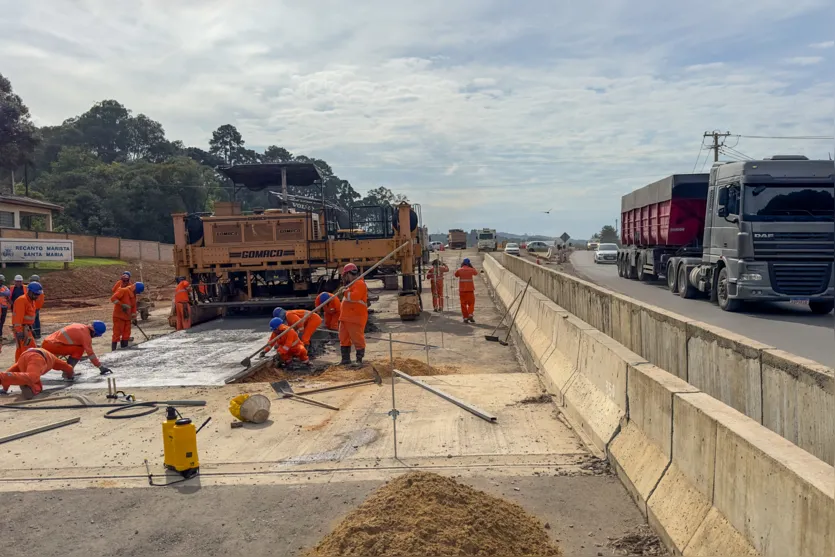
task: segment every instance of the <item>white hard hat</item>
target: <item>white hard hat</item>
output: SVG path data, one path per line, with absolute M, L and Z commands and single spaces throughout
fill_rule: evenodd
M 23 277 L 21 275 L 17 275 L 14 277 L 14 281 L 23 281 Z

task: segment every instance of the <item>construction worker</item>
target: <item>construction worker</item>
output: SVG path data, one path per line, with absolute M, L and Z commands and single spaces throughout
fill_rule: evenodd
M 25 292 L 25 287 L 23 283 L 23 277 L 20 275 L 16 275 L 13 280 L 14 280 L 13 285 L 10 290 L 10 300 L 12 308 L 14 307 L 14 303 L 18 297 L 22 296 Z M 11 310 L 14 312 L 14 309 Z
M 185 277 L 177 277 L 177 284 L 174 298 L 174 302 L 176 315 L 176 330 L 183 330 L 191 328 L 190 302 L 190 296 L 191 284 L 187 281 Z
M 295 330 L 286 325 L 283 319 L 274 316 L 270 321 L 269 325 L 272 332 L 269 340 L 267 349 L 260 354 L 264 356 L 274 348 L 276 349 L 281 360 L 285 364 L 291 363 L 294 357 L 303 363 L 309 363 L 307 351 L 300 339 Z M 288 331 L 280 338 L 277 337 L 286 331 Z
M 44 297 L 43 292 L 36 301 L 36 309 L 35 322 L 33 328 L 33 335 L 35 339 L 40 339 L 41 335 L 40 318 L 39 313 L 42 308 L 44 304 Z M 34 274 L 29 277 L 29 283 L 37 282 L 40 283 L 40 279 L 39 275 Z M 24 286 L 24 290 L 26 290 L 27 286 Z
M 29 284 L 25 294 L 17 298 L 14 303 L 13 310 L 13 326 L 17 347 L 15 355 L 16 362 L 24 351 L 37 346 L 32 331 L 35 322 L 37 298 L 44 292 L 39 282 L 34 282 Z
M 459 296 L 464 323 L 475 323 L 474 319 L 475 291 L 474 276 L 478 275 L 478 271 L 472 266 L 469 258 L 465 258 L 462 262 L 461 267 L 455 271 L 454 276 L 459 279 Z
M 29 348 L 21 354 L 16 363 L 0 375 L 0 394 L 8 394 L 9 387 L 13 385 L 19 385 L 25 399 L 30 399 L 41 392 L 43 388 L 41 380 L 41 376 L 53 369 L 62 371 L 65 378 L 73 376 L 73 369 L 70 365 L 43 348 Z
M 342 359 L 340 364 L 346 365 L 351 363 L 350 358 L 352 344 L 356 350 L 356 363 L 361 366 L 366 346 L 364 332 L 368 317 L 368 298 L 366 282 L 359 277 L 359 270 L 354 264 L 349 263 L 342 269 L 342 285 L 352 284 L 344 290 L 339 321 L 339 336 Z
M 91 363 L 99 369 L 101 375 L 112 373 L 111 369 L 102 364 L 94 352 L 91 339 L 101 337 L 106 331 L 106 323 L 97 320 L 88 325 L 80 323 L 74 323 L 66 326 L 48 336 L 42 343 L 42 348 L 57 356 L 65 356 L 69 365 L 74 368 L 86 352 Z
M 5 277 L 0 273 L 0 341 L 3 336 L 3 332 L 8 312 L 11 302 L 10 298 L 11 292 L 9 288 L 5 284 Z
M 123 348 L 127 348 L 129 343 L 131 330 L 131 325 L 136 319 L 137 308 L 136 305 L 136 296 L 144 291 L 144 284 L 140 282 L 136 282 L 126 287 L 119 288 L 111 297 L 111 301 L 114 305 L 113 314 L 113 333 L 111 345 L 111 350 L 115 352 L 118 343 Z
M 131 275 L 130 271 L 125 270 L 121 275 L 120 279 L 116 281 L 112 288 L 112 293 L 115 294 L 118 289 L 127 287 L 130 285 Z
M 298 332 L 300 332 L 300 337 L 302 342 L 306 348 L 310 346 L 312 336 L 322 323 L 322 319 L 318 314 L 305 310 L 292 310 L 284 312 L 285 317 L 282 318 L 288 326 L 292 327 Z M 311 315 L 298 327 L 294 327 L 297 322 L 301 321 L 307 314 Z
M 437 258 L 433 262 L 427 273 L 427 277 L 430 281 L 433 304 L 434 311 L 439 312 L 443 311 L 444 299 L 444 274 L 449 272 L 449 267 Z
M 316 305 L 319 306 L 326 302 L 328 303 L 319 310 L 324 314 L 324 322 L 327 329 L 336 331 L 339 327 L 339 318 L 341 310 L 341 303 L 338 297 L 326 292 L 318 294 L 316 301 Z

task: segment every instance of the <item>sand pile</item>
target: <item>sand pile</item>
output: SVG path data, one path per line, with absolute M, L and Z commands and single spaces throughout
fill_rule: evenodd
M 557 546 L 551 542 L 542 524 L 517 505 L 491 496 L 436 474 L 421 472 L 412 472 L 399 477 L 377 490 L 361 505 L 350 514 L 309 553 L 309 557 L 364 556 L 420 557 L 439 556 L 557 556 L 561 554 Z
M 382 377 L 391 377 L 392 363 L 387 359 L 367 361 L 361 369 L 350 366 L 333 365 L 323 368 L 313 365 L 309 371 L 299 366 L 290 370 L 276 368 L 271 365 L 267 367 L 263 366 L 250 376 L 239 381 L 243 383 L 264 382 L 270 382 L 284 379 L 288 380 L 306 377 L 314 378 L 318 381 L 341 382 L 347 382 L 373 378 L 372 365 Z M 458 368 L 454 366 L 430 366 L 419 360 L 408 358 L 394 358 L 394 368 L 413 376 L 429 376 L 453 374 L 458 372 Z

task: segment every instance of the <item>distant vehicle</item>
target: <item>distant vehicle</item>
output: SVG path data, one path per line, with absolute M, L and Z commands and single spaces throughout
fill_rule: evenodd
M 547 252 L 549 247 L 544 241 L 533 241 L 527 243 L 526 248 L 529 253 L 542 252 Z
M 448 236 L 448 247 L 451 249 L 466 249 L 467 245 L 467 234 L 461 229 L 450 229 Z
M 739 311 L 744 302 L 786 301 L 807 305 L 813 314 L 828 314 L 835 306 L 835 284 L 833 234 L 835 187 L 831 161 L 809 159 L 804 156 L 784 155 L 768 159 L 714 164 L 709 174 L 672 175 L 622 197 L 622 245 L 618 260 L 619 275 L 633 280 L 651 281 L 665 276 L 669 290 L 683 298 L 707 297 L 725 311 Z
M 600 243 L 594 254 L 594 260 L 595 264 L 608 263 L 616 264 L 618 256 L 618 248 L 617 244 L 611 243 Z
M 478 231 L 477 247 L 478 251 L 496 251 L 497 247 L 497 234 L 495 229 L 484 228 Z
M 507 243 L 503 252 L 507 254 L 519 256 L 520 254 L 520 247 L 518 244 L 514 243 Z
M 430 251 L 439 251 L 443 245 L 443 243 L 439 241 L 433 241 L 429 243 L 430 249 Z
M 592 251 L 596 251 L 599 245 L 599 243 L 594 241 L 589 241 L 587 244 L 587 250 Z
M 524 250 L 525 249 L 527 248 L 527 243 L 525 242 L 521 242 L 523 243 L 519 244 L 519 247 Z

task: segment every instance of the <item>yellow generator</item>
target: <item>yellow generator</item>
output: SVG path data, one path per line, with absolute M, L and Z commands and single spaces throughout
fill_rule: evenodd
M 419 208 L 403 203 L 396 206 L 357 206 L 346 209 L 325 202 L 322 176 L 314 164 L 298 162 L 239 165 L 218 168 L 235 184 L 233 191 L 245 188 L 254 192 L 275 186 L 279 191 L 271 192 L 278 200 L 279 208 L 244 211 L 238 202 L 217 202 L 213 213 L 172 214 L 175 234 L 174 259 L 178 275 L 188 277 L 193 289 L 192 322 L 199 323 L 225 312 L 269 308 L 279 305 L 286 308 L 314 308 L 317 293 L 335 291 L 339 286 L 339 271 L 346 263 L 354 263 L 362 272 L 405 243 L 409 244 L 374 271 L 370 277 L 401 276 L 401 295 L 409 300 L 400 316 L 404 319 L 414 319 L 418 315 L 412 307 L 420 305 L 420 274 L 424 250 Z M 290 195 L 288 187 L 300 188 L 306 195 Z

